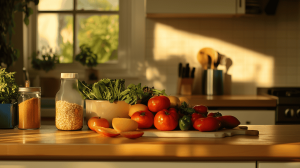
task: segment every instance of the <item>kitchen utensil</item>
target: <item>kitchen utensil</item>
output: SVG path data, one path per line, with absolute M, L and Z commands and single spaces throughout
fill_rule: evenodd
M 182 75 L 182 63 L 179 63 L 178 71 L 179 73 L 179 77 L 183 76 Z
M 195 74 L 195 67 L 194 67 L 191 72 L 191 78 L 194 78 Z
M 188 63 L 186 64 L 185 73 L 185 77 L 188 78 L 190 77 L 190 68 Z
M 223 82 L 223 74 L 222 70 L 208 69 L 203 71 L 203 89 L 203 94 L 208 95 L 223 95 L 223 87 L 224 89 Z
M 186 68 L 184 66 L 182 69 L 182 73 L 181 78 L 185 78 L 186 72 Z
M 211 65 L 212 59 L 210 58 L 213 58 L 209 55 L 207 55 L 208 62 L 207 67 L 207 69 L 211 69 L 211 67 L 212 63 Z
M 214 69 L 218 69 L 217 68 L 221 61 L 222 56 L 218 51 L 217 53 L 217 58 L 215 62 L 214 63 Z
M 208 61 L 208 55 L 210 55 L 211 59 L 211 66 L 210 66 L 213 70 L 214 66 L 213 63 L 214 63 L 217 57 L 217 53 L 214 49 L 210 48 L 203 48 L 198 52 L 197 57 L 197 59 L 198 61 L 201 65 L 203 69 L 207 69 Z
M 143 130 L 144 132 L 144 137 L 173 137 L 171 138 L 178 137 L 200 137 L 215 138 L 219 138 L 228 137 L 236 135 L 248 135 L 257 136 L 259 135 L 259 131 L 258 130 L 254 130 L 242 129 L 238 127 L 237 128 L 231 129 L 225 129 L 213 132 L 201 132 L 197 130 L 185 131 L 178 130 L 172 131 L 162 131 L 155 129 L 148 129 Z

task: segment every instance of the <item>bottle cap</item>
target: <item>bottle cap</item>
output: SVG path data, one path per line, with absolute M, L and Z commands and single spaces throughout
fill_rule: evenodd
M 41 92 L 41 87 L 19 87 L 19 92 Z
M 78 77 L 78 73 L 61 73 L 61 78 L 66 78 L 73 79 L 77 79 Z

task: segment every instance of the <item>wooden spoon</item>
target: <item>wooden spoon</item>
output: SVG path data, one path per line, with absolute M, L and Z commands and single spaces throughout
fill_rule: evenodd
M 202 48 L 198 53 L 197 58 L 199 63 L 202 65 L 203 69 L 207 69 L 208 60 L 208 56 L 212 57 L 211 58 L 211 64 L 210 68 L 213 69 L 214 69 L 214 62 L 218 60 L 217 59 L 218 54 L 214 49 L 210 48 L 205 47 L 207 48 Z

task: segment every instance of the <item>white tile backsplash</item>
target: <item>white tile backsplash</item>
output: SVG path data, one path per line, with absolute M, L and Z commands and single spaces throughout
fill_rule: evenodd
M 270 16 L 262 15 L 251 17 L 225 18 L 199 18 L 185 19 L 181 18 L 163 19 L 146 19 L 146 60 L 149 64 L 147 73 L 154 70 L 157 76 L 147 79 L 148 84 L 153 84 L 156 89 L 165 88 L 168 94 L 176 94 L 178 71 L 178 62 L 189 63 L 197 69 L 194 92 L 196 94 L 201 94 L 201 80 L 202 67 L 197 61 L 196 57 L 199 50 L 205 47 L 210 47 L 225 55 L 231 59 L 233 63 L 228 72 L 232 79 L 231 90 L 231 94 L 256 94 L 256 87 L 262 86 L 300 86 L 300 20 L 300 2 L 295 0 L 280 0 L 276 16 Z M 225 69 L 225 67 L 220 66 L 220 69 Z

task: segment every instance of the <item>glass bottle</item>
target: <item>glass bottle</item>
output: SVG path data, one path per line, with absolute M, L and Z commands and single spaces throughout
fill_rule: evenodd
M 40 106 L 41 92 L 41 88 L 39 87 L 20 87 L 19 90 L 20 95 L 18 99 L 18 111 L 19 123 L 18 128 L 26 130 L 27 129 L 39 129 L 41 125 L 41 115 L 40 110 L 41 104 Z
M 76 73 L 61 73 L 61 85 L 60 89 L 57 93 L 55 99 L 55 112 L 56 110 L 55 119 L 55 124 L 57 129 L 60 130 L 78 130 L 82 129 L 83 125 L 83 104 L 84 102 L 77 88 L 78 88 L 78 74 Z

